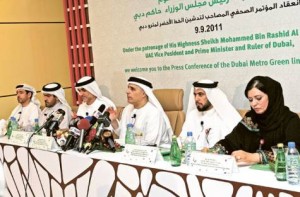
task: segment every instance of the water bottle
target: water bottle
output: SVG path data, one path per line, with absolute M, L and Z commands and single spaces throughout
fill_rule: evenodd
M 277 146 L 278 148 L 276 156 L 275 165 L 275 175 L 277 180 L 280 181 L 286 181 L 286 165 L 285 154 L 284 150 L 283 145 L 282 143 L 278 143 Z
M 286 163 L 287 179 L 288 183 L 292 185 L 296 185 L 300 183 L 300 168 L 299 153 L 297 149 L 296 150 L 295 142 L 288 142 L 288 151 L 286 155 Z
M 11 117 L 9 121 L 7 126 L 7 130 L 6 134 L 8 137 L 9 140 L 12 133 L 12 122 L 14 117 Z
M 40 129 L 39 124 L 38 118 L 35 118 L 34 121 L 34 129 L 33 127 L 34 132 L 35 132 L 39 131 L 39 127 Z M 36 134 L 40 135 L 43 134 L 41 132 L 41 131 Z
M 127 123 L 127 128 L 125 138 L 125 144 L 135 144 L 135 134 L 133 130 L 133 124 L 129 123 L 128 125 Z
M 185 152 L 185 162 L 189 167 L 190 165 L 191 153 L 196 150 L 196 143 L 194 137 L 193 139 L 193 135 L 192 131 L 188 131 L 187 134 L 187 136 L 184 142 Z
M 8 124 L 7 128 L 7 132 L 6 134 L 8 137 L 9 140 L 12 133 L 12 131 L 14 131 L 18 130 L 18 124 L 15 117 L 11 117 Z
M 15 131 L 19 129 L 19 126 L 17 121 L 15 117 L 11 117 L 11 121 L 12 131 Z
M 177 138 L 175 134 L 174 136 L 173 134 L 172 139 L 170 154 L 170 159 L 172 167 L 173 166 L 180 166 L 181 164 L 181 151 L 179 147 L 177 142 Z

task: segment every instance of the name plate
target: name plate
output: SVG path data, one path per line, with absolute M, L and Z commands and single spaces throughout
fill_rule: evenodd
M 54 138 L 52 137 L 47 136 L 35 135 L 32 136 L 33 132 L 19 131 L 12 131 L 12 133 L 9 140 L 9 143 L 17 145 L 22 146 L 39 149 L 46 150 L 59 150 L 61 149 L 57 144 Z M 30 138 L 31 136 L 31 140 Z
M 21 146 L 28 146 L 28 141 L 29 137 L 31 134 L 31 132 L 19 131 L 12 131 L 9 141 L 9 143 Z
M 124 155 L 123 155 L 126 160 L 133 162 L 138 162 L 143 163 L 154 164 L 159 151 L 157 147 L 146 146 L 142 146 L 136 145 L 127 144 L 125 145 L 125 149 L 123 152 Z
M 56 143 L 54 138 L 49 136 L 33 135 L 30 142 L 29 147 L 38 149 L 47 150 L 52 150 L 54 143 Z
M 191 157 L 191 166 L 195 169 L 196 169 L 200 172 L 205 172 L 221 174 L 230 174 L 234 172 L 238 172 L 238 169 L 236 161 L 234 157 L 230 155 L 221 155 L 208 153 L 196 152 L 192 152 Z

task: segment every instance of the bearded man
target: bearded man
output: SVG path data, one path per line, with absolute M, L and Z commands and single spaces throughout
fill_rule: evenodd
M 230 103 L 227 98 L 225 94 L 217 87 L 218 83 L 210 80 L 202 80 L 193 83 L 190 94 L 188 106 L 186 119 L 181 132 L 180 137 L 185 139 L 188 131 L 192 131 L 194 137 L 196 141 L 196 149 L 200 150 L 211 147 L 217 142 L 231 132 L 234 127 L 241 121 L 241 117 L 234 107 Z

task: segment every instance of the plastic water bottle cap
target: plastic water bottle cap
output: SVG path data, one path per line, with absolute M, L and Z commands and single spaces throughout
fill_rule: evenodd
M 14 117 L 9 118 L 12 120 L 16 120 L 16 118 Z
M 187 134 L 187 136 L 193 136 L 193 135 L 192 131 L 188 131 Z
M 132 123 L 128 123 L 127 126 L 128 127 L 133 127 L 133 124 Z
M 283 143 L 278 143 L 277 146 L 279 149 L 280 147 L 283 148 Z
M 295 148 L 295 142 L 288 142 L 288 147 L 291 148 Z

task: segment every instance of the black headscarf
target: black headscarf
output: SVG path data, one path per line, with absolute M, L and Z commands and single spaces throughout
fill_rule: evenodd
M 269 77 L 263 76 L 256 76 L 250 80 L 245 90 L 245 96 L 247 97 L 249 89 L 250 84 L 252 84 L 256 81 L 260 82 L 264 86 L 260 90 L 264 92 L 264 93 L 268 95 L 269 101 L 268 106 L 266 110 L 263 114 L 258 114 L 251 108 L 251 112 L 248 112 L 246 116 L 250 116 L 253 122 L 257 123 L 258 127 L 261 131 L 265 132 L 276 129 L 287 124 L 290 119 L 297 115 L 291 112 L 288 107 L 284 106 L 284 100 L 282 88 L 280 83 L 276 81 Z

